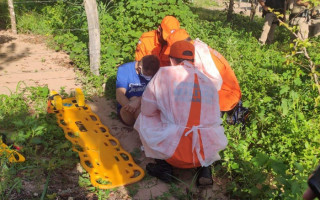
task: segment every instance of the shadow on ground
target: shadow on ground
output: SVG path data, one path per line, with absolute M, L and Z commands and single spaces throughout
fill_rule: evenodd
M 11 42 L 17 38 L 5 35 L 0 35 L 0 58 L 1 60 L 0 65 L 5 65 L 14 61 L 16 61 L 21 59 L 30 55 L 30 50 L 28 47 L 23 50 L 23 51 L 18 53 L 14 53 L 16 50 L 17 44 L 15 43 L 14 42 L 9 45 L 4 45 L 7 43 Z M 1 67 L 0 69 L 1 71 Z

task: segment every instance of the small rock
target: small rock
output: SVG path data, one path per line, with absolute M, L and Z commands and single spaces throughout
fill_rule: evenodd
M 79 173 L 83 173 L 84 170 L 83 169 L 80 163 L 77 163 L 77 165 L 75 171 Z
M 68 197 L 68 200 L 74 200 L 74 198 L 72 197 Z
M 33 193 L 33 194 L 36 198 L 39 194 L 37 193 Z

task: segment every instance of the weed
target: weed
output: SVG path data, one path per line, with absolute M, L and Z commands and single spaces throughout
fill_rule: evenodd
M 140 188 L 139 183 L 136 183 L 132 184 L 126 187 L 128 191 L 129 195 L 129 196 L 134 197 L 138 192 Z
M 141 161 L 138 160 L 141 158 L 142 154 L 141 150 L 138 148 L 134 148 L 132 152 L 131 153 L 132 156 L 134 160 L 138 165 Z
M 113 119 L 118 119 L 118 114 L 114 112 L 111 112 L 109 115 L 110 118 Z

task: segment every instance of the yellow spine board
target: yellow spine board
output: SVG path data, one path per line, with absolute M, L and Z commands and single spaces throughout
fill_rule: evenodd
M 3 140 L 0 140 L 0 156 L 4 155 L 3 154 L 7 156 L 10 163 L 11 162 L 23 162 L 25 161 L 25 157 L 16 151 L 15 150 L 11 150 L 6 144 L 1 141 Z
M 83 167 L 90 175 L 92 185 L 101 189 L 108 189 L 133 183 L 141 180 L 144 176 L 144 171 L 133 160 L 130 154 L 122 148 L 118 140 L 111 135 L 108 128 L 102 124 L 98 116 L 94 114 L 89 106 L 84 103 L 83 107 L 79 106 L 77 102 L 77 97 L 79 101 L 79 96 L 75 97 L 69 98 L 62 100 L 63 104 L 63 109 L 59 110 L 54 107 L 54 101 L 50 105 L 50 110 L 56 113 L 58 124 L 64 130 L 65 136 L 73 145 L 73 150 L 79 153 L 80 158 L 80 162 Z M 80 101 L 85 99 L 80 96 Z

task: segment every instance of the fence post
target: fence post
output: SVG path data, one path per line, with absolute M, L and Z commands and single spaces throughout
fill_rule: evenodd
M 8 0 L 8 5 L 11 21 L 11 28 L 13 33 L 16 34 L 17 34 L 16 23 L 15 13 L 14 11 L 13 0 Z
M 84 4 L 87 17 L 89 34 L 89 42 L 90 62 L 90 69 L 93 74 L 98 75 L 99 75 L 100 57 L 100 46 L 101 48 L 100 39 L 100 35 L 99 20 L 97 6 L 96 0 L 84 0 Z

